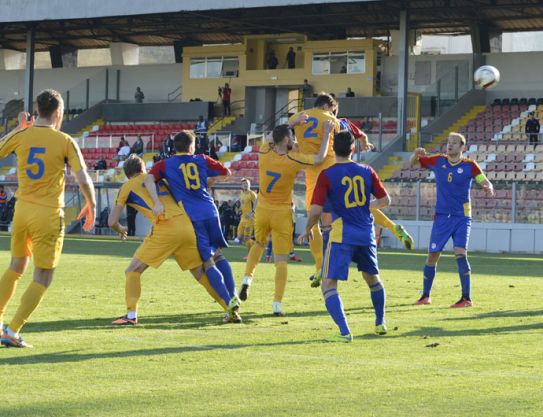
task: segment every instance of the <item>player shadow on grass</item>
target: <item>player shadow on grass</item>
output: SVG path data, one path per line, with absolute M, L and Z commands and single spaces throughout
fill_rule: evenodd
M 501 311 L 497 311 L 477 314 L 473 316 L 459 317 L 451 317 L 442 319 L 445 321 L 454 321 L 469 320 L 487 318 L 503 318 L 510 317 L 514 318 L 519 317 L 519 318 L 526 317 L 539 316 L 543 315 L 543 309 L 539 310 L 525 310 L 519 311 L 513 310 Z
M 429 337 L 470 336 L 479 336 L 488 334 L 507 333 L 513 333 L 534 330 L 543 330 L 543 323 L 533 323 L 531 324 L 526 324 L 507 326 L 491 327 L 487 328 L 465 329 L 456 330 L 454 329 L 447 329 L 440 327 L 422 327 L 416 330 L 410 331 L 397 336 L 386 336 L 389 337 L 400 337 L 419 336 L 423 337 L 425 336 Z
M 165 355 L 166 354 L 178 354 L 207 351 L 224 350 L 234 350 L 248 348 L 270 347 L 283 346 L 304 345 L 312 343 L 323 343 L 321 338 L 316 340 L 304 340 L 292 341 L 294 340 L 268 343 L 257 343 L 251 344 L 247 343 L 231 344 L 190 345 L 174 347 L 164 347 L 122 351 L 95 353 L 79 353 L 74 350 L 60 352 L 37 354 L 18 357 L 2 358 L 2 365 L 21 365 L 41 363 L 61 363 L 80 362 L 89 360 L 112 359 L 123 359 L 132 357 Z M 24 353 L 28 352 L 27 349 Z

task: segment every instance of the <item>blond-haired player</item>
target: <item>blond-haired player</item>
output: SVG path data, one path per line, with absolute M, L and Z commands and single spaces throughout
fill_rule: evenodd
M 325 138 L 321 143 L 317 155 L 307 155 L 292 151 L 295 143 L 293 133 L 288 125 L 281 125 L 274 128 L 273 133 L 273 146 L 263 145 L 259 154 L 259 170 L 260 184 L 259 197 L 256 205 L 255 220 L 255 237 L 256 243 L 250 250 L 245 270 L 245 274 L 239 295 L 241 300 L 246 300 L 255 269 L 264 251 L 270 232 L 272 237 L 276 271 L 275 276 L 275 292 L 272 307 L 273 316 L 283 316 L 282 304 L 287 278 L 287 261 L 293 245 L 292 196 L 296 176 L 299 171 L 320 163 L 325 159 L 329 141 L 329 132 L 335 127 L 331 121 L 324 125 Z
M 19 306 L 9 325 L 2 332 L 1 343 L 8 347 L 32 347 L 23 340 L 19 333 L 23 326 L 40 303 L 53 278 L 54 271 L 59 262 L 64 236 L 64 202 L 65 168 L 66 162 L 70 165 L 85 199 L 86 203 L 78 218 L 86 217 L 83 229 L 89 231 L 93 228 L 95 217 L 95 196 L 92 181 L 88 175 L 80 149 L 70 136 L 59 131 L 63 120 L 64 105 L 61 94 L 54 90 L 44 90 L 37 97 L 38 118 L 33 124 L 26 121 L 29 114 L 21 114 L 19 118 L 19 128 L 5 137 L 0 143 L 0 159 L 14 153 L 17 157 L 18 190 L 15 195 L 17 199 L 12 229 L 11 248 L 11 263 L 0 280 L 0 325 L 8 303 L 13 296 L 19 279 L 26 270 L 32 255 L 35 267 L 32 281 L 23 295 Z
M 109 227 L 125 239 L 127 235 L 127 228 L 119 224 L 120 216 L 126 205 L 131 206 L 146 217 L 153 225 L 152 229 L 135 253 L 129 265 L 125 271 L 126 278 L 125 285 L 125 298 L 127 309 L 127 314 L 112 321 L 116 325 L 136 325 L 138 321 L 137 312 L 137 307 L 141 294 L 141 275 L 149 267 L 158 268 L 168 257 L 172 256 L 182 270 L 190 270 L 198 282 L 203 285 L 212 297 L 226 310 L 227 306 L 211 287 L 202 268 L 202 261 L 196 243 L 196 236 L 191 222 L 181 205 L 177 205 L 163 184 L 158 184 L 158 196 L 164 207 L 164 214 L 157 218 L 153 215 L 153 201 L 143 183 L 147 174 L 144 161 L 136 155 L 132 155 L 124 162 L 123 169 L 128 180 L 119 190 L 115 203 L 108 220 Z M 237 312 L 227 311 L 224 322 L 241 321 Z

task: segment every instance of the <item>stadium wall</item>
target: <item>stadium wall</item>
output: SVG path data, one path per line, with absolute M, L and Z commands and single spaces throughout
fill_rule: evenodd
M 180 86 L 182 75 L 182 64 L 120 66 L 98 67 L 66 68 L 35 70 L 34 92 L 37 93 L 46 88 L 55 88 L 64 95 L 70 89 L 70 108 L 85 108 L 86 79 L 90 79 L 90 88 L 91 102 L 97 102 L 105 99 L 105 70 L 109 68 L 109 99 L 116 99 L 116 71 L 120 69 L 120 100 L 133 101 L 135 89 L 140 86 L 145 95 L 145 101 L 167 101 L 169 93 Z M 21 99 L 24 94 L 24 70 L 8 70 L 0 72 L 0 103 L 6 103 L 13 99 Z

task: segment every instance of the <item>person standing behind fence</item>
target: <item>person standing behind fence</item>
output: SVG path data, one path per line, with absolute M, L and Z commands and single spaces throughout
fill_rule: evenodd
M 219 96 L 222 100 L 223 106 L 223 116 L 230 116 L 231 112 L 230 104 L 231 96 L 231 88 L 230 88 L 228 83 L 225 83 L 224 87 L 223 88 L 219 87 Z
M 535 113 L 531 112 L 525 126 L 525 133 L 527 133 L 529 137 L 529 143 L 532 144 L 537 145 L 538 143 L 538 138 L 540 130 L 540 125 L 539 120 L 535 118 Z

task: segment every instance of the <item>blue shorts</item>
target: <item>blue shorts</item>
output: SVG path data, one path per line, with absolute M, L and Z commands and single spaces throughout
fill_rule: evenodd
M 433 253 L 442 251 L 449 239 L 452 237 L 454 247 L 457 247 L 467 249 L 471 226 L 471 218 L 463 216 L 451 216 L 444 214 L 436 214 L 434 219 L 429 246 L 429 252 Z
M 349 267 L 351 262 L 357 263 L 358 271 L 367 273 L 371 275 L 376 275 L 379 273 L 377 255 L 377 250 L 375 245 L 367 246 L 359 246 L 342 243 L 330 242 L 325 253 L 322 270 L 323 278 L 327 278 L 337 280 L 348 280 Z
M 203 261 L 206 261 L 212 257 L 218 248 L 228 247 L 228 245 L 224 238 L 221 228 L 220 221 L 218 217 L 208 219 L 199 221 L 193 221 L 193 225 L 196 237 L 197 247 Z

